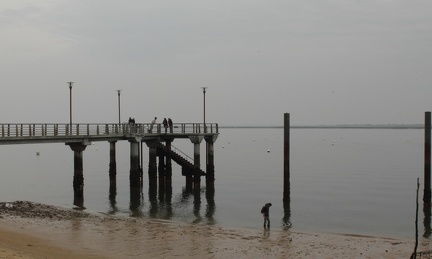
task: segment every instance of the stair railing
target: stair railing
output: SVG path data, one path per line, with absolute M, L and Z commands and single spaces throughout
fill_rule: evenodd
M 185 159 L 193 165 L 194 165 L 194 159 L 189 156 L 179 149 L 173 145 L 171 145 L 172 150 L 177 153 L 181 153 L 182 157 L 183 155 Z

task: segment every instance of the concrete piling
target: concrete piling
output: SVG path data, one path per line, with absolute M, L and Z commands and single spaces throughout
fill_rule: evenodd
M 200 143 L 202 142 L 203 138 L 203 136 L 193 136 L 189 137 L 191 141 L 194 145 L 194 165 L 198 168 L 200 168 L 200 157 L 201 159 L 200 152 Z M 193 173 L 193 183 L 194 187 L 192 187 L 196 190 L 200 190 L 201 176 L 201 172 L 198 170 L 194 170 Z
M 110 155 L 109 169 L 109 173 L 110 185 L 116 185 L 116 172 L 117 174 L 116 165 L 116 142 L 118 141 L 110 141 L 110 150 L 109 157 Z
M 166 156 L 165 173 L 165 183 L 167 190 L 170 189 L 172 190 L 172 163 L 170 151 L 171 151 L 171 144 L 173 140 L 171 139 L 169 140 L 165 140 L 167 150 L 169 151 Z
M 159 164 L 158 165 L 158 174 L 159 192 L 162 193 L 163 193 L 165 188 L 165 171 L 166 173 L 165 166 L 165 156 L 164 156 L 161 151 L 158 155 Z
M 149 157 L 148 172 L 149 184 L 150 188 L 155 189 L 157 189 L 157 149 L 158 143 L 156 142 L 146 142 L 146 143 L 149 148 Z
M 186 191 L 191 192 L 193 189 L 193 175 L 190 169 L 186 168 L 187 167 L 182 167 L 182 175 L 185 176 L 186 181 L 185 186 Z
M 214 189 L 215 174 L 214 159 L 214 144 L 216 140 L 217 136 L 213 136 L 209 137 L 205 137 L 205 140 L 207 144 L 207 151 L 206 158 L 207 156 L 206 173 L 206 188 L 209 189 Z
M 200 144 L 198 143 L 199 144 L 194 143 L 194 165 L 200 168 Z M 199 190 L 200 188 L 201 180 L 201 176 L 199 171 L 198 170 L 194 170 L 193 175 L 194 186 L 194 190 Z
M 139 155 L 139 147 L 140 139 L 135 138 L 131 138 L 129 139 L 130 145 L 130 178 L 129 176 L 130 183 L 130 187 L 132 188 L 139 189 L 140 187 L 140 165 L 139 160 L 140 162 Z
M 74 171 L 73 182 L 74 196 L 79 197 L 83 197 L 84 184 L 83 169 L 83 152 L 86 148 L 88 144 L 79 142 L 80 143 L 66 143 L 74 152 Z

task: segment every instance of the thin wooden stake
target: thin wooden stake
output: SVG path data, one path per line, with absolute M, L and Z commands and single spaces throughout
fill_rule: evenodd
M 414 251 L 411 257 L 411 258 L 416 259 L 418 243 L 418 195 L 420 183 L 419 182 L 419 178 L 417 178 L 417 184 L 416 201 L 416 211 L 415 228 L 415 236 L 416 234 L 415 246 Z

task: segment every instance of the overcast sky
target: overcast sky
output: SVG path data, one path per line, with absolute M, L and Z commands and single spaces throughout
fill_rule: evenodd
M 174 122 L 203 122 L 203 86 L 208 87 L 206 95 L 206 122 L 216 122 L 222 125 L 283 125 L 283 113 L 291 113 L 291 125 L 371 123 L 424 123 L 424 111 L 432 111 L 432 0 L 219 0 L 215 1 L 191 0 L 130 0 L 126 1 L 96 0 L 77 1 L 73 0 L 0 0 L 0 122 L 69 122 L 69 89 L 66 82 L 73 81 L 73 122 L 118 122 L 117 89 L 121 89 L 121 115 L 123 122 L 132 116 L 139 122 L 149 122 L 156 115 L 160 123 L 164 117 L 171 117 Z

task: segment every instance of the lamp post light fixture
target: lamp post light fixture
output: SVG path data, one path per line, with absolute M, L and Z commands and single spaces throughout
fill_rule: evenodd
M 118 93 L 118 111 L 119 125 L 120 128 L 121 124 L 121 113 L 120 106 L 121 108 L 120 103 L 120 95 L 122 90 L 116 90 Z
M 206 133 L 206 122 L 205 117 L 206 111 L 205 107 L 206 109 L 205 105 L 206 107 L 205 102 L 205 96 L 207 87 L 201 87 L 203 91 L 203 112 L 204 122 L 203 120 L 204 124 L 204 133 Z
M 74 82 L 66 82 L 69 84 L 70 94 L 70 134 L 72 134 L 72 86 Z

